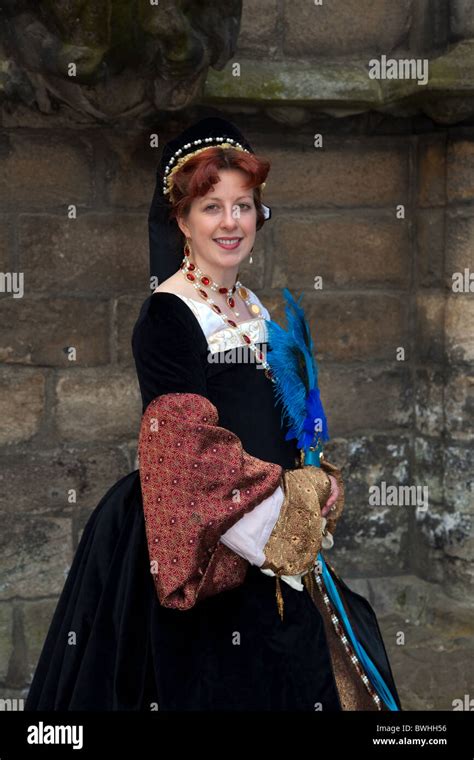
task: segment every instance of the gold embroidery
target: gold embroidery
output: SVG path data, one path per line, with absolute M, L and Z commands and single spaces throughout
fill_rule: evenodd
M 243 339 L 240 334 L 230 328 L 224 328 L 218 330 L 207 337 L 210 353 L 215 353 L 238 347 L 243 347 L 247 348 L 247 344 Z M 251 338 L 254 343 L 261 342 L 266 342 L 268 339 L 267 325 L 264 317 L 257 317 L 238 324 L 244 327 L 246 332 Z
M 331 485 L 328 477 L 317 468 L 310 466 L 293 470 L 289 469 L 283 471 L 281 482 L 284 493 L 284 499 L 278 519 L 264 549 L 265 559 L 262 569 L 271 569 L 277 576 L 301 574 L 314 566 L 322 541 L 323 519 L 321 513 L 321 507 L 329 496 Z

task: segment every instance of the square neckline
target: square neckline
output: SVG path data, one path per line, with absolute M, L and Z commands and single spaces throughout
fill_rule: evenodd
M 212 309 L 212 306 L 204 301 L 200 302 L 183 294 L 179 294 L 172 292 L 162 290 L 164 291 L 153 291 L 152 296 L 157 295 L 161 293 L 165 293 L 176 297 L 181 300 L 188 300 L 197 305 L 198 306 L 203 306 L 210 310 L 217 318 L 221 319 L 220 315 Z M 238 327 L 249 322 L 257 320 L 261 320 L 266 321 L 266 317 L 264 316 L 263 312 L 259 315 L 236 323 Z M 256 297 L 251 290 L 247 288 L 248 292 L 252 294 L 256 299 Z M 226 323 L 222 319 L 223 328 L 221 329 L 225 329 Z

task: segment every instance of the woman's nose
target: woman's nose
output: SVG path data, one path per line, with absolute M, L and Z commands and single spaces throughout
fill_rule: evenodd
M 238 223 L 238 219 L 236 216 L 237 211 L 235 211 L 235 207 L 238 211 L 240 210 L 238 206 L 237 207 L 232 206 L 228 208 L 225 208 L 222 220 L 222 225 L 229 229 L 235 229 Z

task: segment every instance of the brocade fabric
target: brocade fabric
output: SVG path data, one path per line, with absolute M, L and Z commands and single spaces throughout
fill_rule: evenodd
M 147 408 L 142 418 L 139 440 L 139 464 L 150 564 L 160 602 L 163 606 L 189 610 L 199 600 L 240 585 L 244 580 L 249 563 L 219 541 L 220 536 L 247 512 L 273 493 L 279 484 L 282 473 L 281 465 L 259 460 L 247 453 L 236 435 L 218 425 L 218 412 L 212 402 L 196 393 L 170 393 L 155 399 Z

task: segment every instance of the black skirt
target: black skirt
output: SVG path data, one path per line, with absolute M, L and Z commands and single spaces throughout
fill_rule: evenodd
M 341 708 L 322 618 L 306 589 L 298 592 L 283 581 L 284 619 L 280 620 L 275 595 L 275 580 L 250 564 L 244 584 L 237 588 L 208 598 L 186 611 L 164 608 L 159 603 L 149 565 L 139 473 L 136 469 L 113 485 L 93 511 L 85 527 L 44 644 L 24 710 L 129 710 L 133 711 L 222 710 L 314 711 L 319 702 L 323 710 L 339 711 Z M 400 703 L 376 616 L 368 601 L 332 574 L 339 591 L 343 595 L 356 635 L 385 680 L 400 708 Z

